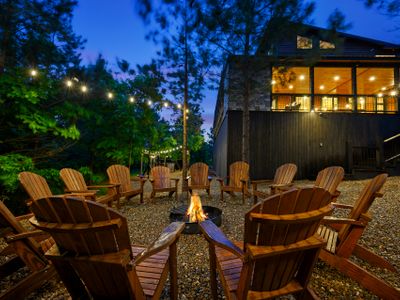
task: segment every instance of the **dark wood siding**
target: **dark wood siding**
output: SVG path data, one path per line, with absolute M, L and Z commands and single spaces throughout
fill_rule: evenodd
M 400 115 L 359 114 L 337 113 L 325 113 L 321 115 L 317 113 L 251 112 L 250 117 L 251 122 L 250 169 L 252 179 L 272 178 L 277 167 L 284 163 L 292 162 L 298 165 L 298 172 L 297 179 L 304 178 L 314 179 L 317 172 L 327 166 L 334 165 L 341 165 L 349 171 L 348 160 L 348 152 L 351 146 L 368 147 L 381 147 L 384 139 L 400 132 Z M 241 147 L 242 115 L 241 111 L 228 111 L 227 117 L 228 121 L 228 133 L 227 165 L 240 159 Z M 219 156 L 217 165 L 223 164 L 219 160 L 221 156 Z M 217 147 L 221 148 L 220 143 Z M 222 142 L 221 138 L 218 143 Z
M 225 117 L 220 126 L 218 132 L 215 137 L 214 141 L 213 156 L 213 168 L 216 172 L 218 176 L 223 177 L 227 176 L 227 161 L 228 139 L 228 119 L 229 118 Z

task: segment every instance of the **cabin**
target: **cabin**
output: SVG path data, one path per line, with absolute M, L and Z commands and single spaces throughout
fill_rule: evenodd
M 298 167 L 297 179 L 306 178 L 314 179 L 318 171 L 329 165 L 342 165 L 348 174 L 360 170 L 381 170 L 391 165 L 400 155 L 399 73 L 400 61 L 400 45 L 380 41 L 344 33 L 333 32 L 322 28 L 302 24 L 275 44 L 266 42 L 260 45 L 255 55 L 248 58 L 237 56 L 229 57 L 222 73 L 214 116 L 214 168 L 219 176 L 226 176 L 228 167 L 231 163 L 241 159 L 243 100 L 243 77 L 244 63 L 248 66 L 249 82 L 250 145 L 250 174 L 252 179 L 272 178 L 277 167 L 288 162 L 295 163 Z

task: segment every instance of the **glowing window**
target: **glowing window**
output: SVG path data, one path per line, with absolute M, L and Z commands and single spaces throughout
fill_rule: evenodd
M 310 38 L 305 37 L 301 36 L 297 36 L 297 49 L 312 49 L 312 39 Z
M 335 49 L 335 44 L 325 41 L 321 40 L 319 42 L 319 48 L 322 49 Z
M 314 67 L 314 78 L 315 94 L 344 95 L 352 95 L 352 85 L 351 68 L 320 67 Z
M 357 68 L 357 94 L 362 95 L 377 95 L 381 93 L 385 96 L 388 96 L 394 88 L 394 68 Z
M 272 74 L 272 79 L 271 84 L 273 93 L 290 94 L 309 94 L 310 92 L 309 68 L 305 67 L 294 67 L 290 68 L 284 67 L 273 67 Z

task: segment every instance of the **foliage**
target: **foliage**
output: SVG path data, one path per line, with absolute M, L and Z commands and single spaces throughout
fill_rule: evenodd
M 183 96 L 180 87 L 183 77 L 179 69 L 181 50 L 175 52 L 181 37 L 169 41 L 170 46 L 159 59 L 147 65 L 132 67 L 124 59 L 117 59 L 118 70 L 112 70 L 101 54 L 93 64 L 81 67 L 79 50 L 83 47 L 83 39 L 72 31 L 71 25 L 73 9 L 78 2 L 73 0 L 1 0 L 0 23 L 0 123 L 0 182 L 2 189 L 2 198 L 18 211 L 23 210 L 26 195 L 18 186 L 17 175 L 24 170 L 29 170 L 45 177 L 54 194 L 63 193 L 63 186 L 59 176 L 59 168 L 70 167 L 80 170 L 88 182 L 99 183 L 106 181 L 105 169 L 115 162 L 138 169 L 143 149 L 162 150 L 182 144 L 179 114 L 174 125 L 166 121 L 159 115 L 163 104 L 168 97 L 181 101 Z M 196 60 L 191 56 L 191 75 L 190 95 L 193 100 L 190 104 L 190 136 L 189 143 L 193 150 L 201 150 L 204 144 L 201 128 L 200 103 L 202 97 L 201 90 L 204 85 L 204 69 Z M 36 68 L 38 73 L 33 77 L 28 68 Z M 83 94 L 80 88 L 84 83 L 89 89 Z M 67 88 L 64 78 L 71 79 L 71 86 Z M 127 97 L 134 97 L 135 102 L 131 103 Z M 178 150 L 172 159 L 179 159 Z M 150 107 L 147 103 L 148 99 L 154 103 Z M 107 92 L 112 93 L 110 98 Z
M 74 7 L 77 5 L 77 1 L 73 0 L 1 0 L 0 37 L 0 72 L 6 68 L 18 66 L 44 67 L 49 71 L 58 72 L 62 72 L 69 68 L 79 65 L 80 59 L 78 49 L 82 48 L 83 42 L 82 38 L 74 33 L 72 29 L 72 15 Z
M 33 162 L 31 158 L 24 156 L 20 154 L 10 154 L 8 155 L 0 155 L 0 185 L 5 192 L 10 193 L 15 192 L 18 186 L 18 174 L 23 171 L 29 171 L 33 169 Z

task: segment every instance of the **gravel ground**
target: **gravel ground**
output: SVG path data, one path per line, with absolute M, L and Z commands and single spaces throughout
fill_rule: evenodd
M 400 271 L 400 245 L 399 241 L 400 223 L 398 215 L 400 208 L 400 177 L 390 177 L 384 187 L 384 197 L 377 199 L 370 210 L 373 218 L 362 236 L 361 242 L 393 264 Z M 210 299 L 208 259 L 208 248 L 204 238 L 200 235 L 181 235 L 178 245 L 178 267 L 179 299 Z M 185 194 L 180 196 L 180 200 L 176 202 L 172 198 L 160 196 L 156 197 L 154 201 L 140 205 L 137 197 L 128 202 L 122 201 L 121 213 L 127 217 L 131 239 L 132 243 L 146 245 L 151 243 L 169 223 L 169 211 L 174 207 L 186 202 Z M 349 278 L 344 276 L 319 260 L 312 274 L 311 285 L 319 296 L 324 299 L 377 299 L 377 297 L 371 294 Z M 211 199 L 205 193 L 200 192 L 203 204 L 219 207 L 223 210 L 223 224 L 221 228 L 230 239 L 241 240 L 243 233 L 243 215 L 251 206 L 252 199 L 244 206 L 240 196 L 234 197 L 226 196 L 224 204 L 219 201 L 219 192 L 218 183 L 213 181 Z M 60 281 L 53 280 L 30 295 L 29 299 L 67 299 L 68 294 Z M 337 202 L 353 204 L 366 181 L 361 179 L 356 181 L 343 181 L 338 188 L 342 193 Z M 400 273 L 395 274 L 381 269 L 372 267 L 361 261 L 357 262 L 373 273 L 383 278 L 396 288 L 400 288 Z M 24 272 L 20 272 L 0 282 L 0 290 L 24 274 Z M 146 191 L 145 200 L 148 200 L 151 187 L 149 182 L 145 186 Z M 164 290 L 163 299 L 168 299 L 168 285 Z M 308 181 L 298 181 L 299 186 L 313 183 Z M 223 294 L 219 286 L 219 294 L 222 300 Z

